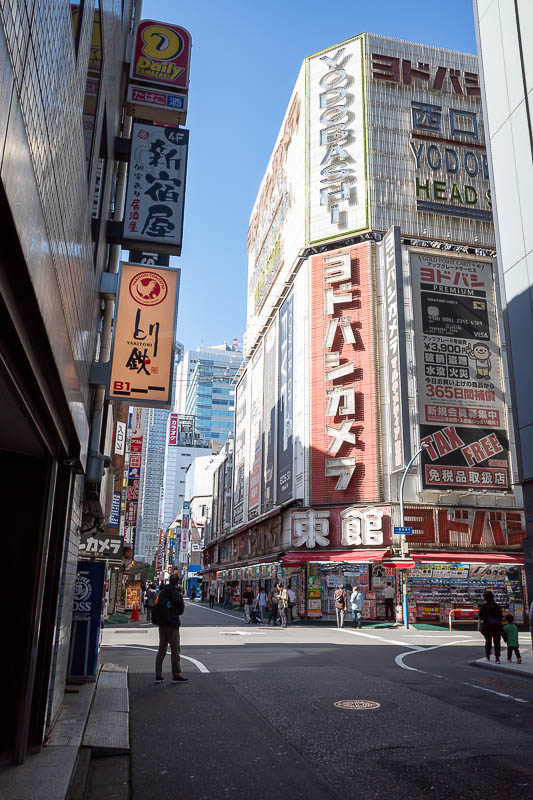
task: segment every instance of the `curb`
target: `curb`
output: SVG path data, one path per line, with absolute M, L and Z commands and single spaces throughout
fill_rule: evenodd
M 467 663 L 471 666 L 494 672 L 505 673 L 507 676 L 512 675 L 518 677 L 529 679 L 533 679 L 533 672 L 520 671 L 503 663 L 499 664 L 499 665 L 494 662 L 482 663 L 484 662 L 474 661 L 470 661 Z

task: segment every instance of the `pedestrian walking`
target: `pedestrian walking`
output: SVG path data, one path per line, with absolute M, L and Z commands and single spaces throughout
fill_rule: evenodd
M 146 593 L 146 609 L 147 621 L 150 622 L 152 617 L 152 611 L 156 603 L 157 594 L 156 589 L 155 583 L 151 583 Z
M 505 619 L 507 624 L 503 626 L 502 634 L 507 646 L 507 661 L 512 661 L 512 654 L 515 653 L 517 659 L 517 663 L 522 663 L 522 660 L 519 648 L 519 632 L 517 627 L 514 623 L 514 618 L 512 614 L 506 614 Z
M 279 600 L 279 593 L 276 588 L 269 594 L 269 604 L 270 608 L 268 620 L 268 624 L 269 626 L 272 620 L 274 628 L 276 625 L 278 616 Z
M 362 626 L 362 611 L 364 600 L 364 591 L 359 587 L 354 585 L 350 598 L 350 604 L 352 609 L 353 621 L 354 627 L 361 628 Z
M 251 624 L 251 612 L 254 600 L 254 595 L 250 585 L 248 585 L 243 595 L 245 614 L 245 619 L 247 624 Z
M 232 592 L 230 583 L 226 583 L 224 587 L 223 598 L 223 609 L 230 609 L 231 607 Z
M 502 608 L 495 602 L 493 593 L 488 589 L 484 594 L 484 603 L 481 604 L 478 615 L 478 623 L 479 629 L 485 639 L 485 653 L 487 661 L 490 661 L 493 642 L 494 643 L 495 663 L 500 664 L 500 642 L 502 631 Z
M 278 607 L 282 629 L 287 627 L 287 613 L 289 601 L 288 593 L 286 588 L 281 582 L 278 586 L 278 592 L 279 596 Z
M 155 662 L 155 682 L 160 683 L 164 682 L 163 671 L 163 663 L 169 644 L 171 652 L 172 683 L 186 682 L 188 679 L 182 675 L 180 663 L 180 617 L 184 611 L 184 602 L 182 593 L 178 590 L 179 578 L 178 574 L 171 574 L 169 584 L 163 587 L 160 592 L 157 605 L 153 611 L 154 623 L 158 625 L 159 631 L 159 647 Z
M 336 614 L 337 626 L 339 629 L 343 627 L 345 618 L 347 599 L 347 594 L 343 584 L 340 584 L 334 593 L 334 602 Z
M 388 620 L 390 615 L 390 620 L 395 622 L 395 612 L 394 605 L 395 591 L 392 585 L 391 581 L 388 581 L 386 586 L 383 591 L 385 606 L 385 619 Z
M 289 626 L 293 622 L 294 618 L 294 611 L 293 611 L 296 601 L 296 595 L 292 588 L 288 587 L 287 591 L 289 600 L 288 610 L 287 612 L 288 622 Z
M 216 595 L 217 585 L 215 580 L 212 580 L 209 587 L 209 607 L 212 609 L 214 606 Z
M 263 621 L 264 617 L 265 609 L 267 602 L 267 596 L 263 586 L 261 586 L 257 594 L 256 601 L 257 606 L 259 613 L 261 621 Z

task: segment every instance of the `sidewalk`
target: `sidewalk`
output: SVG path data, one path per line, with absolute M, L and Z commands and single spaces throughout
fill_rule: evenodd
M 501 663 L 497 664 L 494 660 L 494 654 L 491 661 L 487 661 L 484 657 L 470 662 L 470 665 L 489 670 L 515 674 L 527 678 L 533 678 L 533 653 L 531 649 L 531 643 L 525 643 L 520 641 L 520 650 L 522 658 L 522 663 L 518 664 L 513 656 L 513 662 L 507 662 L 506 650 L 505 646 L 502 646 Z

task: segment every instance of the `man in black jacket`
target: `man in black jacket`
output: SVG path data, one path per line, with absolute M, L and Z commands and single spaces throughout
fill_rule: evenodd
M 159 646 L 155 663 L 156 677 L 155 682 L 160 683 L 164 682 L 163 671 L 163 662 L 167 652 L 168 645 L 170 645 L 171 652 L 172 682 L 177 683 L 186 682 L 188 679 L 182 675 L 180 665 L 180 637 L 179 633 L 180 623 L 180 617 L 184 611 L 184 602 L 183 597 L 177 587 L 179 580 L 178 574 L 171 574 L 169 584 L 161 589 L 158 598 L 158 607 L 161 603 L 166 610 L 165 624 L 159 624 Z

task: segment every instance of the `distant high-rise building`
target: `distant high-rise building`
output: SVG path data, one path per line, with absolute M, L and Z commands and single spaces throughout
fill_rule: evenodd
M 234 421 L 234 389 L 233 382 L 241 364 L 243 356 L 241 352 L 225 344 L 209 347 L 199 347 L 195 350 L 187 352 L 177 371 L 176 411 L 181 414 L 194 415 L 196 419 L 196 429 L 199 435 L 207 441 L 212 440 L 225 441 L 229 434 L 233 433 Z

